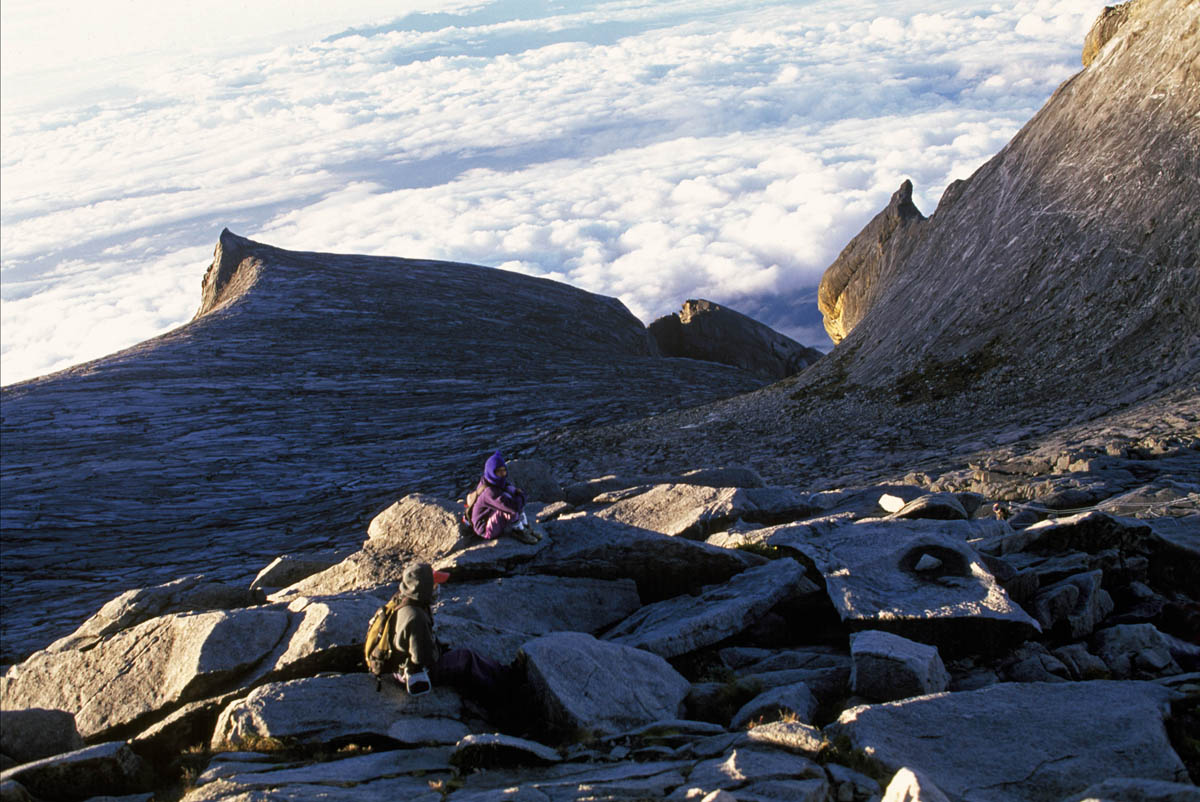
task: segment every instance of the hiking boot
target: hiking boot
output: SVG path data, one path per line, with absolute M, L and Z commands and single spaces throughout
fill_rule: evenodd
M 535 544 L 541 539 L 528 528 L 518 528 L 511 530 L 512 537 L 525 544 Z

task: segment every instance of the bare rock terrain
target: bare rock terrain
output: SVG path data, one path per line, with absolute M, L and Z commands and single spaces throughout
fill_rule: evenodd
M 661 358 L 644 326 L 617 301 L 549 281 L 484 267 L 413 260 L 287 252 L 225 232 L 203 281 L 201 307 L 193 323 L 121 353 L 60 373 L 2 389 L 0 481 L 4 567 L 0 588 L 8 611 L 2 620 L 4 662 L 67 633 L 116 590 L 159 584 L 191 573 L 236 580 L 262 556 L 353 546 L 364 524 L 403 491 L 436 492 L 452 501 L 472 487 L 484 460 L 494 449 L 536 442 L 544 433 L 574 423 L 625 419 L 723 397 L 758 386 L 764 381 L 745 371 L 705 361 Z M 66 593 L 75 601 L 70 606 L 52 602 Z
M 283 252 L 225 234 L 204 284 L 201 315 L 188 327 L 102 361 L 4 391 L 4 654 L 22 658 L 0 676 L 2 799 L 130 798 L 211 802 L 414 799 L 429 802 L 644 800 L 875 802 L 879 800 L 1198 800 L 1200 773 L 1200 226 L 1197 216 L 1200 6 L 1186 0 L 1136 0 L 1102 16 L 1088 40 L 1085 65 L 995 159 L 948 191 L 928 220 L 904 210 L 905 188 L 831 268 L 831 296 L 845 337 L 831 355 L 777 384 L 713 402 L 753 381 L 732 367 L 657 357 L 646 330 L 610 299 L 471 266 Z M 448 686 L 416 698 L 363 672 L 365 625 L 416 556 L 452 574 L 433 612 L 440 637 L 503 659 L 516 679 L 503 699 L 479 700 Z M 455 500 L 501 437 L 537 494 L 528 509 L 545 538 L 480 540 L 457 530 Z M 486 285 L 537 296 L 517 317 L 474 295 Z M 32 612 L 67 598 L 85 621 Z

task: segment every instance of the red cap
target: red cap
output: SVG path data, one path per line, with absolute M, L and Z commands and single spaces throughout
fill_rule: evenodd
M 448 572 L 433 570 L 433 580 L 435 584 L 441 584 L 446 582 L 450 578 L 450 574 Z

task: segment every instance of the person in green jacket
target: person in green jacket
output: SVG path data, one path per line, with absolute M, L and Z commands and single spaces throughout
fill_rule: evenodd
M 512 671 L 494 660 L 465 648 L 443 649 L 435 638 L 432 606 L 437 586 L 449 579 L 449 574 L 435 570 L 427 563 L 411 563 L 403 571 L 398 595 L 403 599 L 396 615 L 393 643 L 402 670 L 392 676 L 413 695 L 425 693 L 435 684 L 452 685 L 487 705 L 496 701 L 498 694 L 513 684 Z

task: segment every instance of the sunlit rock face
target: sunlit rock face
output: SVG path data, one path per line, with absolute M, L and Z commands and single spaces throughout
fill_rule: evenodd
M 122 590 L 203 572 L 220 579 L 240 577 L 247 556 L 357 543 L 373 515 L 404 492 L 431 491 L 452 499 L 472 487 L 486 458 L 496 447 L 517 453 L 545 432 L 570 423 L 603 423 L 696 404 L 760 386 L 763 379 L 726 365 L 660 358 L 646 329 L 619 301 L 551 281 L 480 266 L 408 259 L 288 252 L 225 232 L 203 281 L 201 307 L 191 324 L 110 357 L 3 390 L 3 573 L 5 654 L 43 645 L 75 628 L 85 611 Z M 34 601 L 62 594 L 65 581 L 78 604 L 57 605 L 45 620 Z
M 888 285 L 888 270 L 895 267 L 895 256 L 919 223 L 925 219 L 912 201 L 912 184 L 907 179 L 893 195 L 887 207 L 872 219 L 864 229 L 851 240 L 824 274 L 818 289 L 818 302 L 826 331 L 835 344 L 840 342 L 869 310 L 880 289 Z
M 1065 83 L 1011 142 L 969 178 L 948 187 L 934 214 L 925 222 L 907 200 L 907 183 L 827 271 L 821 287 L 822 308 L 831 337 L 843 341 L 829 370 L 842 370 L 855 383 L 881 387 L 924 363 L 963 359 L 985 368 L 1020 364 L 1027 387 L 1080 375 L 1149 391 L 1200 369 L 1200 221 L 1193 202 L 1200 190 L 1200 132 L 1194 124 L 1200 101 L 1200 7 L 1180 0 L 1137 0 L 1101 16 L 1089 37 L 1083 71 Z

